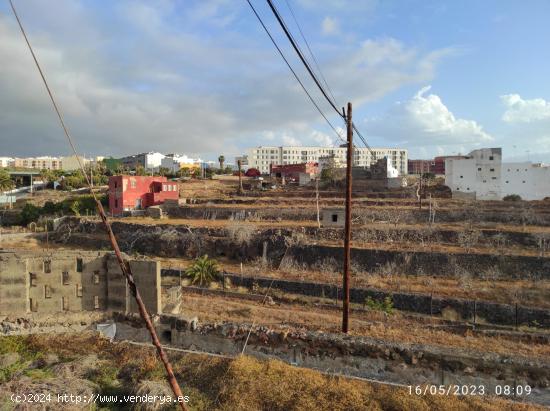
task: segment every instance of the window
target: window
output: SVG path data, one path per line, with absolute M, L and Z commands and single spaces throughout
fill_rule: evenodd
M 69 305 L 68 298 L 63 296 L 62 299 L 62 310 L 64 311 L 68 311 L 69 309 Z
M 51 273 L 51 260 L 44 260 L 44 266 L 43 264 L 44 269 L 44 273 Z
M 496 180 L 498 178 L 496 177 L 492 177 L 493 180 Z
M 94 309 L 98 309 L 100 308 L 99 301 L 99 296 L 95 295 L 97 296 L 94 296 Z
M 463 178 L 463 175 L 461 175 L 460 178 Z
M 62 274 L 62 284 L 64 285 L 68 285 L 69 283 L 69 273 L 67 271 L 63 271 Z
M 44 285 L 44 298 L 51 298 L 51 287 L 48 285 Z
M 115 199 L 114 202 L 114 207 L 117 208 L 118 208 L 118 199 Z
M 76 271 L 78 272 L 82 272 L 83 270 L 83 262 L 82 258 L 77 258 L 76 261 Z
M 114 186 L 115 190 L 117 187 L 117 183 L 118 182 L 114 181 Z
M 489 156 L 489 160 L 493 160 L 493 156 Z
M 36 287 L 36 283 L 37 275 L 35 273 L 29 273 L 29 278 L 30 286 Z
M 99 271 L 94 271 L 93 276 L 93 283 L 95 284 L 99 284 L 100 282 L 100 280 Z
M 493 168 L 491 168 L 490 171 L 493 172 L 496 170 Z
M 523 180 L 522 183 L 525 183 L 525 180 Z
M 483 169 L 480 167 L 478 167 L 478 171 L 481 171 Z
M 504 182 L 508 184 L 510 182 L 508 180 Z
M 163 184 L 162 188 L 163 186 L 162 190 L 164 191 L 167 191 L 167 187 L 166 184 Z
M 36 312 L 37 310 L 37 302 L 31 298 L 30 297 L 29 302 L 30 309 L 32 312 Z
M 337 222 L 338 220 L 338 215 L 336 214 L 332 214 L 332 222 Z
M 130 179 L 130 185 L 132 189 L 135 189 L 136 187 L 136 180 L 134 179 Z
M 82 291 L 82 285 L 80 284 L 76 284 L 76 297 L 82 297 L 83 292 Z

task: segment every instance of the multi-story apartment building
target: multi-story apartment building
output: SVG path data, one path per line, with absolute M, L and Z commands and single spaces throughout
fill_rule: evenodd
M 270 169 L 270 165 L 278 165 L 293 164 L 313 162 L 319 162 L 320 158 L 333 156 L 336 164 L 345 164 L 347 152 L 346 146 L 334 147 L 318 147 L 310 146 L 306 147 L 290 146 L 262 146 L 253 148 L 247 150 L 248 164 L 249 168 L 256 168 L 263 174 L 269 173 Z M 369 149 L 360 147 L 356 147 L 354 153 L 354 166 L 363 166 L 367 167 L 379 160 L 385 157 L 391 161 L 391 165 L 398 170 L 400 175 L 407 175 L 407 167 L 408 153 L 406 149 L 398 148 L 372 148 L 372 155 Z
M 57 157 L 43 156 L 41 157 L 15 158 L 13 162 L 13 167 L 18 168 L 25 168 L 36 169 L 43 170 L 41 169 L 54 170 L 59 170 L 63 169 L 62 164 L 62 160 Z

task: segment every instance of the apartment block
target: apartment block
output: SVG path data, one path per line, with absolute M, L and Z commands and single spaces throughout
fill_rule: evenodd
M 318 162 L 323 158 L 330 157 L 334 157 L 334 164 L 345 164 L 346 160 L 347 150 L 346 146 L 335 147 L 295 146 L 259 146 L 247 150 L 248 166 L 251 168 L 256 168 L 263 174 L 268 174 L 270 171 L 270 166 L 279 165 Z M 407 170 L 408 150 L 400 148 L 372 148 L 372 155 L 369 149 L 361 147 L 355 147 L 353 158 L 353 165 L 368 167 L 376 161 L 385 157 L 391 161 L 391 165 L 398 170 L 400 175 L 407 175 Z

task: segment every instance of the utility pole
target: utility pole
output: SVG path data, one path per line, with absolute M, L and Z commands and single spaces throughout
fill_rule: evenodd
M 238 194 L 241 195 L 243 194 L 242 179 L 242 170 L 241 172 L 242 165 L 242 161 L 239 159 L 237 162 L 238 166 L 239 180 L 239 185 Z
M 347 154 L 346 183 L 345 223 L 344 244 L 344 263 L 343 286 L 343 305 L 342 328 L 342 332 L 348 333 L 349 327 L 349 287 L 350 267 L 351 219 L 352 185 L 353 140 L 352 103 L 348 102 L 346 119 L 347 127 L 347 143 L 348 141 Z

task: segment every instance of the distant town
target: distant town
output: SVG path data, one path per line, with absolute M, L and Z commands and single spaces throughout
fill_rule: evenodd
M 72 174 L 77 174 L 81 166 L 88 170 L 93 182 L 99 185 L 108 183 L 108 177 L 118 175 L 156 175 L 171 178 L 185 178 L 189 177 L 208 178 L 215 174 L 238 174 L 238 163 L 244 176 L 250 177 L 273 176 L 301 184 L 307 184 L 321 176 L 324 170 L 330 169 L 343 170 L 346 165 L 346 145 L 338 147 L 288 146 L 261 146 L 248 149 L 245 154 L 228 161 L 222 154 L 217 161 L 207 161 L 182 154 L 165 154 L 158 152 L 141 153 L 118 158 L 99 156 L 93 158 L 70 156 L 0 157 L 0 166 L 11 174 L 17 186 L 27 185 L 36 188 L 48 183 L 73 189 L 84 187 L 84 177 L 78 183 Z M 406 176 L 425 176 L 442 178 L 454 197 L 482 200 L 498 200 L 511 195 L 516 195 L 525 200 L 539 200 L 550 196 L 550 166 L 542 163 L 522 162 L 503 162 L 501 148 L 476 149 L 465 155 L 438 156 L 431 159 L 409 159 L 407 148 L 378 148 L 356 147 L 353 154 L 353 166 L 358 177 L 361 169 L 369 170 L 382 161 L 387 163 L 386 187 L 407 185 Z M 33 170 L 37 173 L 34 178 L 24 172 Z M 8 201 L 4 195 L 0 201 Z

